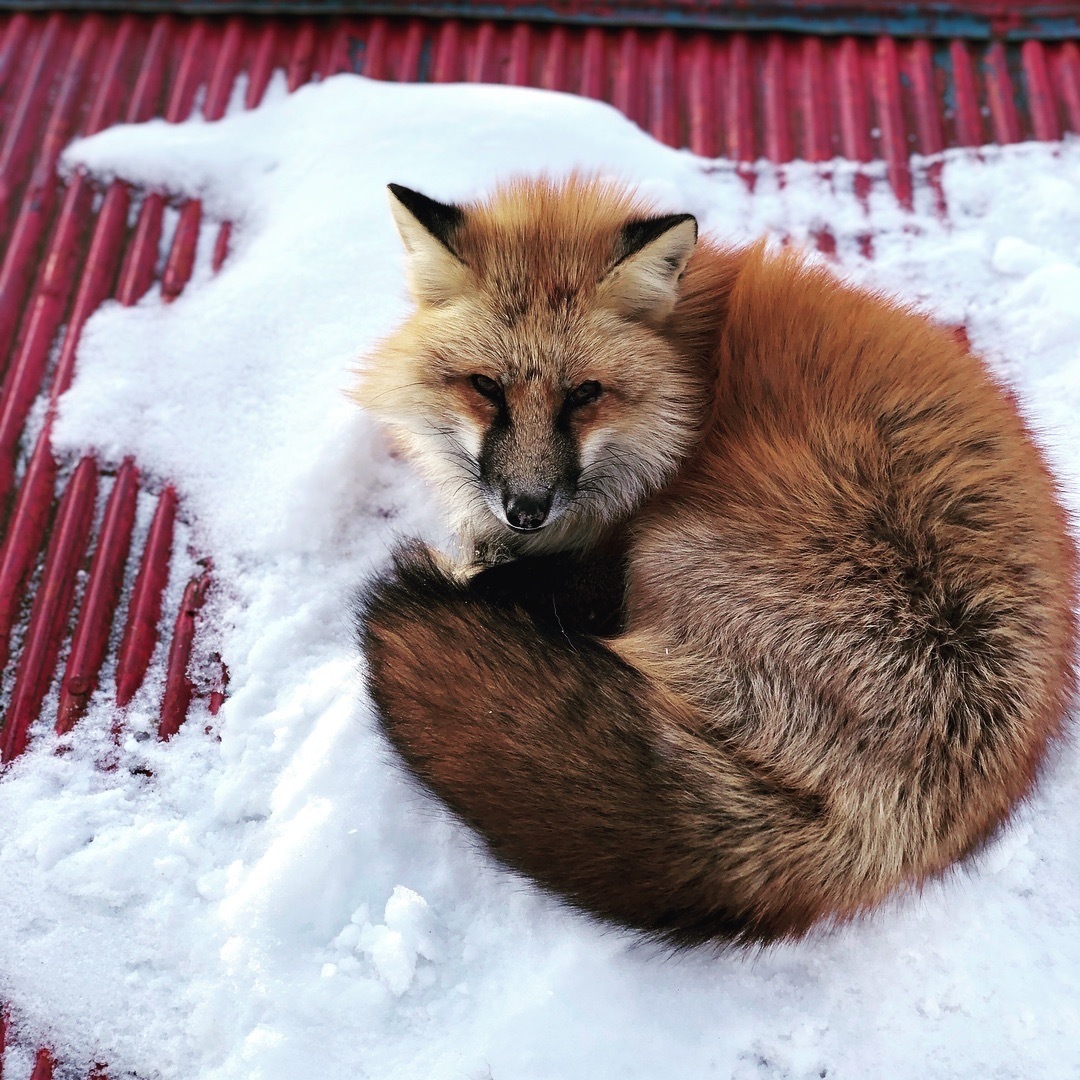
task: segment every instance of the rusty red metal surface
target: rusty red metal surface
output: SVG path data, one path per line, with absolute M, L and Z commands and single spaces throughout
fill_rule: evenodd
M 156 649 L 165 660 L 158 735 L 167 739 L 181 727 L 194 699 L 204 696 L 212 716 L 225 695 L 227 674 L 193 680 L 192 661 L 208 672 L 217 659 L 199 653 L 199 611 L 214 581 L 208 560 L 193 580 L 168 587 L 173 551 L 185 513 L 182 493 L 129 460 L 113 472 L 93 461 L 58 458 L 50 443 L 52 413 L 75 372 L 78 337 L 88 316 L 107 297 L 129 305 L 157 287 L 167 301 L 183 292 L 195 260 L 202 212 L 197 201 L 182 206 L 159 273 L 158 256 L 165 220 L 165 200 L 115 182 L 100 191 L 87 176 L 58 177 L 56 160 L 67 141 L 122 120 L 185 119 L 197 105 L 206 119 L 221 117 L 242 74 L 244 106 L 256 106 L 275 70 L 283 72 L 290 88 L 345 70 L 391 80 L 491 82 L 546 87 L 607 100 L 665 143 L 738 160 L 883 160 L 900 200 L 911 199 L 911 156 L 955 146 L 1055 138 L 1080 128 L 1080 50 L 1076 41 L 1005 43 L 936 38 L 824 37 L 410 18 L 204 18 L 200 17 L 0 13 L 0 687 L 0 759 L 7 763 L 50 729 L 76 739 L 90 699 L 105 694 L 122 710 L 140 693 Z M 228 257 L 228 224 L 209 241 L 215 269 Z M 45 1049 L 35 1058 L 33 1077 L 51 1076 L 53 1057 Z M 0 1047 L 11 1038 L 10 1019 L 0 1012 Z

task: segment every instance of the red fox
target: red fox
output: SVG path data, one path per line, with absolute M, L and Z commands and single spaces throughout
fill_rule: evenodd
M 361 599 L 357 624 L 380 726 L 417 778 L 484 837 L 496 857 L 582 909 L 671 943 L 766 943 L 846 920 L 943 871 L 984 843 L 1028 793 L 1074 698 L 1075 555 L 1053 482 L 1012 401 L 954 335 L 891 300 L 848 285 L 796 254 L 699 242 L 693 216 L 659 213 L 608 182 L 578 177 L 510 182 L 485 202 L 454 207 L 391 184 L 393 212 L 407 252 L 415 314 L 377 348 L 354 393 L 441 488 L 465 545 L 461 568 L 413 542 Z

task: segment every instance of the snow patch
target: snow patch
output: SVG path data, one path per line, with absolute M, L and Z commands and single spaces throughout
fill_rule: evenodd
M 149 682 L 123 717 L 101 692 L 62 756 L 46 733 L 0 778 L 0 989 L 20 1029 L 76 1063 L 107 1059 L 111 1075 L 224 1078 L 495 1077 L 499 1080 L 689 1077 L 1062 1077 L 1075 1067 L 1080 1012 L 1079 859 L 1073 838 L 1080 801 L 1080 767 L 1071 744 L 1048 771 L 1043 789 L 975 865 L 855 925 L 758 955 L 662 954 L 622 933 L 594 924 L 492 865 L 471 834 L 413 788 L 374 730 L 348 622 L 348 598 L 402 534 L 445 540 L 429 494 L 342 393 L 358 360 L 406 311 L 401 254 L 386 205 L 385 182 L 402 182 L 442 199 L 474 198 L 511 174 L 590 169 L 637 183 L 664 208 L 697 213 L 705 229 L 741 241 L 765 232 L 805 242 L 828 230 L 843 273 L 965 324 L 974 344 L 1016 389 L 1051 456 L 1073 509 L 1080 507 L 1080 147 L 1074 142 L 949 155 L 916 166 L 915 212 L 898 207 L 880 169 L 838 163 L 745 169 L 662 148 L 607 106 L 570 96 L 498 87 L 393 85 L 340 76 L 214 123 L 122 125 L 71 146 L 64 165 L 202 201 L 208 218 L 235 221 L 230 259 L 215 277 L 204 261 L 184 295 L 167 305 L 155 291 L 131 309 L 106 303 L 85 326 L 75 384 L 63 400 L 56 445 L 115 461 L 133 453 L 143 470 L 176 482 L 191 536 L 182 531 L 174 593 L 191 564 L 188 549 L 214 557 L 216 586 L 203 616 L 201 647 L 219 650 L 230 670 L 230 693 L 208 738 L 198 712 L 166 746 L 149 737 L 164 670 L 159 649 Z M 936 218 L 937 174 L 951 215 Z M 10 1049 L 4 1066 L 25 1071 L 26 1055 Z M 117 751 L 109 734 L 117 721 L 127 734 Z

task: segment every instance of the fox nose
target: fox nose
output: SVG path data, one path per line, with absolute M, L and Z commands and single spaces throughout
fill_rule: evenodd
M 540 497 L 526 494 L 507 495 L 503 501 L 508 525 L 519 531 L 535 531 L 543 526 L 548 516 L 552 500 L 550 492 Z

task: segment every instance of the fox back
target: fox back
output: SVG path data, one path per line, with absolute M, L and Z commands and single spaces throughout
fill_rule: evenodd
M 366 595 L 358 617 L 370 688 L 384 730 L 418 778 L 483 835 L 496 856 L 586 910 L 674 941 L 770 941 L 849 917 L 944 870 L 986 841 L 1030 790 L 1074 697 L 1075 556 L 1052 480 L 1013 403 L 955 337 L 895 303 L 843 284 L 794 255 L 700 243 L 688 214 L 660 214 L 602 182 L 515 182 L 481 204 L 457 208 L 394 188 L 395 213 L 408 254 L 417 312 L 373 356 L 357 396 L 393 427 L 418 464 L 438 482 L 463 536 L 469 567 L 452 567 L 413 544 Z

